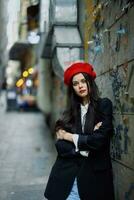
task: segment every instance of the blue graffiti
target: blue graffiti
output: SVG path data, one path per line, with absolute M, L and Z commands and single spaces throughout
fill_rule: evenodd
M 110 75 L 112 79 L 112 85 L 113 93 L 116 103 L 119 104 L 120 102 L 119 98 L 120 96 L 120 89 L 122 86 L 122 82 L 117 69 L 113 71 L 110 73 Z
M 122 152 L 121 141 L 122 137 L 121 132 L 123 130 L 123 126 L 121 124 L 117 124 L 119 125 L 115 128 L 115 133 L 112 143 L 113 144 L 112 151 L 112 157 L 116 159 L 119 159 L 120 161 Z
M 128 127 L 124 126 L 123 128 L 123 124 L 119 124 L 115 127 L 114 136 L 112 142 L 112 148 L 111 152 L 112 150 L 111 154 L 114 159 L 118 159 L 121 160 L 121 156 L 123 153 L 126 154 L 128 153 L 128 144 L 129 140 L 128 133 L 129 130 Z M 124 143 L 122 142 L 123 140 L 124 142 Z
M 125 80 L 124 81 L 118 71 L 118 66 L 117 68 L 113 70 L 110 74 L 111 82 L 112 80 L 112 85 L 113 95 L 115 103 L 115 109 L 120 110 L 122 113 L 124 110 L 125 108 L 128 112 L 128 108 L 125 105 L 121 103 L 120 98 L 122 94 L 126 91 L 126 87 L 127 87 Z

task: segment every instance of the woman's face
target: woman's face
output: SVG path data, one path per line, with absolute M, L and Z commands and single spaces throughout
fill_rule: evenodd
M 82 73 L 77 73 L 79 74 L 74 75 L 72 79 L 72 85 L 75 92 L 79 97 L 84 98 L 86 97 L 87 98 L 89 94 L 88 89 L 87 83 L 85 78 Z

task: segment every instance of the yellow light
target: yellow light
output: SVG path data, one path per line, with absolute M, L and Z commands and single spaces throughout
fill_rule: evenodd
M 24 81 L 23 79 L 19 79 L 16 83 L 17 88 L 18 87 L 21 87 L 23 85 Z
M 33 68 L 32 67 L 28 69 L 29 74 L 32 74 L 33 72 Z
M 24 71 L 23 73 L 23 77 L 27 77 L 28 75 L 28 71 Z

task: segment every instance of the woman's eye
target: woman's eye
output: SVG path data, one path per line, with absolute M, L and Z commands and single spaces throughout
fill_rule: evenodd
M 79 84 L 77 82 L 73 82 L 73 86 L 77 86 Z
M 84 79 L 80 82 L 85 83 L 86 83 L 86 80 Z

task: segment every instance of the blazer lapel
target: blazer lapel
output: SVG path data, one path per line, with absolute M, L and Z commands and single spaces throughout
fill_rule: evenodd
M 95 112 L 94 111 L 92 106 L 91 105 L 90 103 L 88 109 L 88 110 L 86 114 L 86 118 L 84 128 L 84 134 L 92 134 L 93 132 L 94 127 L 95 115 L 91 113 Z
M 78 107 L 78 114 L 76 118 L 76 132 L 77 134 L 81 134 L 82 132 L 81 118 L 81 113 L 80 104 Z

